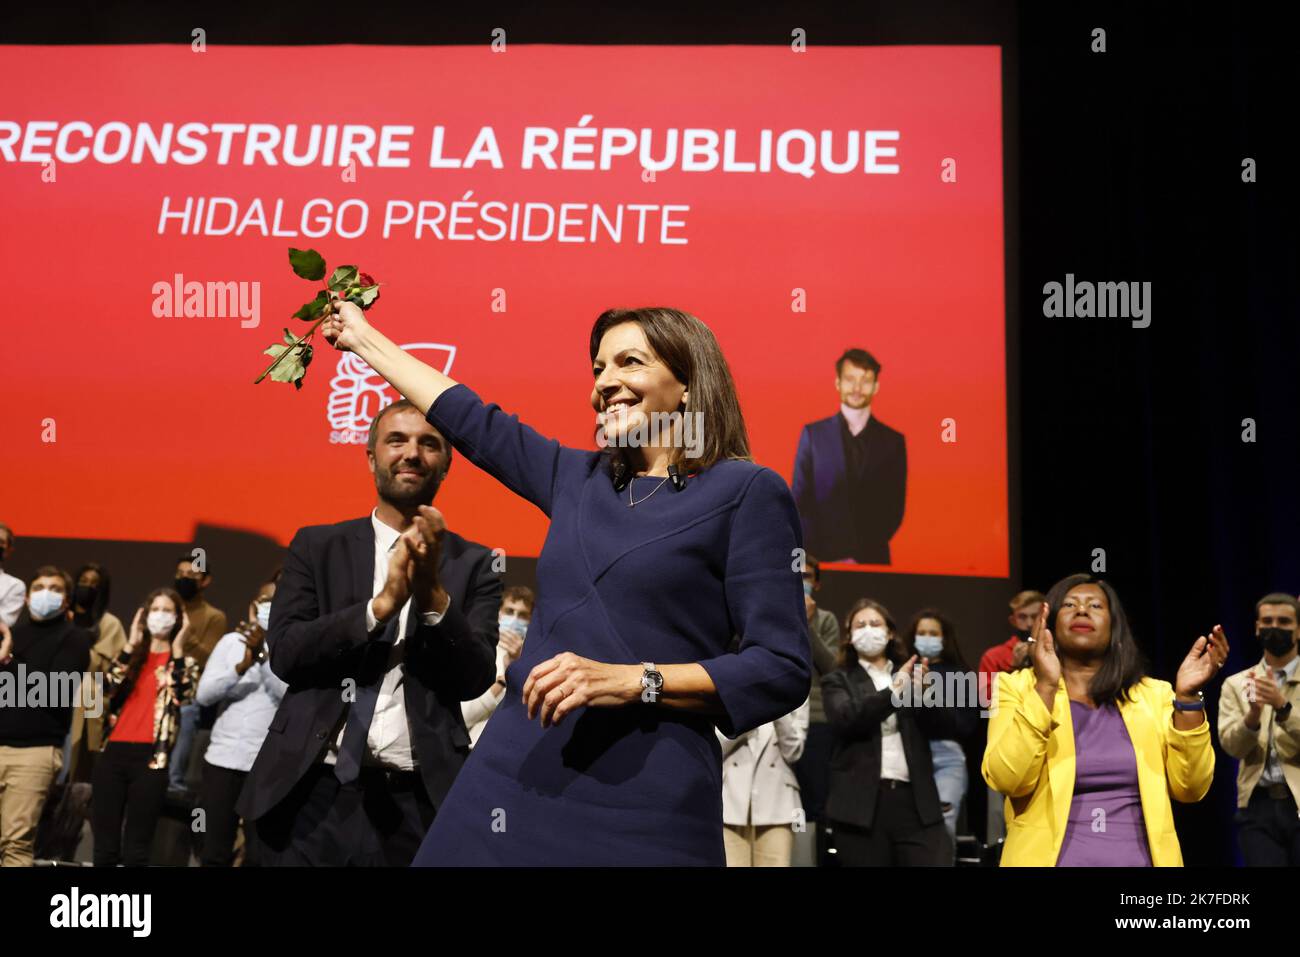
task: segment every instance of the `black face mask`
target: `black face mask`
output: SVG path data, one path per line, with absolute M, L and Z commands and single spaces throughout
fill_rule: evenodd
M 174 585 L 175 589 L 184 601 L 189 601 L 195 597 L 198 593 L 198 584 L 197 580 L 187 577 L 179 577 L 175 579 Z
M 1032 629 L 1022 629 L 1018 628 L 1013 631 L 1014 636 L 1021 641 L 1028 641 L 1032 634 Z
M 74 606 L 90 610 L 93 606 L 99 590 L 97 586 L 77 585 L 74 594 Z
M 1259 630 L 1258 637 L 1265 651 L 1275 656 L 1280 657 L 1289 653 L 1292 648 L 1296 638 L 1296 632 L 1291 630 L 1278 627 L 1266 627 Z

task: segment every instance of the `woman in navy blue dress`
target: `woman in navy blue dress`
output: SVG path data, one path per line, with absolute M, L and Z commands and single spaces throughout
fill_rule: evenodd
M 424 865 L 724 865 L 720 750 L 713 727 L 731 738 L 795 710 L 810 692 L 810 646 L 801 585 L 802 541 L 797 511 L 784 478 L 752 461 L 732 377 L 714 336 L 699 319 L 673 309 L 610 310 L 598 317 L 589 339 L 594 381 L 590 402 L 604 417 L 609 447 L 600 452 L 570 448 L 544 436 L 386 339 L 351 304 L 341 304 L 321 329 L 336 348 L 352 351 L 426 413 L 428 421 L 464 456 L 543 511 L 552 520 L 537 566 L 539 600 L 519 660 L 508 669 L 506 694 L 437 813 L 414 863 Z M 687 425 L 675 434 L 648 428 L 674 414 Z

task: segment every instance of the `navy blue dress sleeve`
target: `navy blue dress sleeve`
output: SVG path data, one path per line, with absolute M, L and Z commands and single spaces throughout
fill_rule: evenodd
M 546 438 L 511 414 L 507 414 L 495 403 L 485 404 L 475 392 L 463 383 L 458 383 L 438 396 L 428 411 L 426 418 L 453 446 L 476 465 L 550 516 L 552 512 L 556 476 L 564 453 L 583 455 L 581 451 L 564 447 L 555 439 Z
M 727 552 L 724 589 L 730 615 L 740 640 L 739 650 L 700 662 L 713 681 L 725 713 L 716 718 L 718 729 L 730 739 L 792 712 L 801 705 L 811 689 L 811 648 L 796 550 L 802 548 L 802 535 L 792 495 L 782 476 L 764 467 L 748 481 L 732 520 Z

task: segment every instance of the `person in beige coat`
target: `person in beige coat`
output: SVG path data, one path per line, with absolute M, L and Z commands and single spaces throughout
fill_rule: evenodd
M 1256 633 L 1263 647 L 1263 658 L 1257 665 L 1227 678 L 1219 702 L 1219 738 L 1224 751 L 1238 760 L 1238 840 L 1246 866 L 1300 866 L 1300 720 L 1300 676 L 1298 669 L 1297 635 L 1300 605 L 1290 594 L 1272 593 L 1257 602 Z
M 111 582 L 108 571 L 97 563 L 91 562 L 80 567 L 76 573 L 72 607 L 74 623 L 90 631 L 92 642 L 88 672 L 92 680 L 108 672 L 126 644 L 127 636 L 122 622 L 107 609 L 111 591 Z M 74 708 L 71 726 L 67 780 L 73 783 L 90 782 L 92 775 L 93 761 L 103 746 L 106 702 L 102 696 L 87 709 L 85 698 Z
M 792 768 L 802 754 L 809 727 L 810 702 L 806 700 L 793 712 L 732 739 L 718 733 L 723 755 L 723 802 L 724 844 L 727 866 L 790 866 L 794 829 L 804 825 L 799 783 Z

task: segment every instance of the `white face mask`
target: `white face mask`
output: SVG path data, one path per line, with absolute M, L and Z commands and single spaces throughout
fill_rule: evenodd
M 151 611 L 146 618 L 146 625 L 151 635 L 166 635 L 176 623 L 176 615 L 170 612 L 162 611 Z
M 888 634 L 885 628 L 881 626 L 864 626 L 854 630 L 851 634 L 851 643 L 858 654 L 868 658 L 876 657 L 885 649 L 888 639 Z
M 271 607 L 271 601 L 262 601 L 255 604 L 256 620 L 258 624 L 264 631 L 269 629 L 269 622 Z

